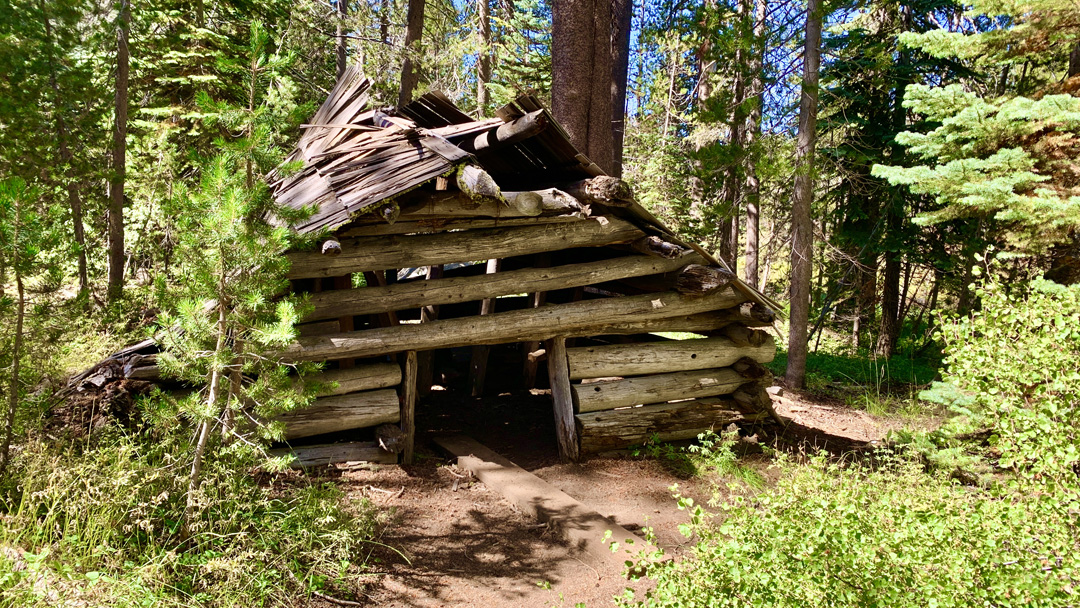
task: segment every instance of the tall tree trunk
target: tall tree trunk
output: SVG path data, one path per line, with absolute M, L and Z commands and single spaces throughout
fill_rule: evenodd
M 799 127 L 796 154 L 796 171 L 792 208 L 791 261 L 791 301 L 790 324 L 786 378 L 789 385 L 801 389 L 805 384 L 808 322 L 810 303 L 810 291 L 813 236 L 811 217 L 811 205 L 813 193 L 813 173 L 816 135 L 822 18 L 820 0 L 808 0 L 804 57 L 804 74 L 800 104 Z
M 611 174 L 621 178 L 623 170 L 623 152 L 625 128 L 627 86 L 629 61 L 629 48 L 633 11 L 633 0 L 612 0 L 613 26 L 611 38 L 612 68 L 611 85 L 613 157 Z
M 564 126 L 575 146 L 608 174 L 613 173 L 612 96 L 611 92 L 612 70 L 612 8 L 610 0 L 554 0 L 552 10 L 552 112 L 556 120 Z
M 767 9 L 767 0 L 756 0 L 752 39 L 753 43 L 747 68 L 750 75 L 750 85 L 746 95 L 750 103 L 748 122 L 745 138 L 745 147 L 749 153 L 744 156 L 744 169 L 746 176 L 744 198 L 746 206 L 746 241 L 744 275 L 745 281 L 753 287 L 758 287 L 759 269 L 760 214 L 760 181 L 756 173 L 757 154 L 754 145 L 761 131 L 762 111 L 762 99 L 764 91 L 764 77 L 763 73 Z
M 423 31 L 425 6 L 425 0 L 409 0 L 407 15 L 406 34 L 404 44 L 404 50 L 405 54 L 402 69 L 401 84 L 399 92 L 398 106 L 404 106 L 412 100 L 413 93 L 419 81 L 419 73 L 416 59 L 419 57 Z
M 13 437 L 15 414 L 17 410 L 19 401 L 19 388 L 25 312 L 25 293 L 22 274 L 18 257 L 17 247 L 20 240 L 19 231 L 21 220 L 21 203 L 16 199 L 14 236 L 13 243 L 17 246 L 13 248 L 15 259 L 12 265 L 16 281 L 16 322 L 13 340 L 13 346 L 10 382 L 8 389 L 8 406 L 5 418 L 2 442 L 0 446 L 0 477 L 4 473 L 9 462 L 10 445 Z
M 347 67 L 347 61 L 348 39 L 345 27 L 348 11 L 348 5 L 347 0 L 336 0 L 337 5 L 336 42 L 336 64 L 337 76 L 340 80 Z
M 385 45 L 389 43 L 389 24 L 391 5 L 389 0 L 380 0 L 379 20 L 380 36 L 380 41 Z
M 124 211 L 125 193 L 127 116 L 129 65 L 128 35 L 130 22 L 130 6 L 128 0 L 121 0 L 116 30 L 117 42 L 116 50 L 117 66 L 115 93 L 115 122 L 113 136 L 113 173 L 110 183 L 110 195 L 108 225 L 109 251 L 108 262 L 108 299 L 111 303 L 123 296 L 125 258 L 124 237 Z
M 479 23 L 478 32 L 480 37 L 477 66 L 477 109 L 478 117 L 486 117 L 488 102 L 488 95 L 487 86 L 491 79 L 491 48 L 492 38 L 490 14 L 490 0 L 477 0 L 478 17 Z
M 83 222 L 83 209 L 81 197 L 77 186 L 72 153 L 69 146 L 68 132 L 63 110 L 63 98 L 59 88 L 56 71 L 56 58 L 50 54 L 49 63 L 49 78 L 54 97 L 54 109 L 58 149 L 61 163 L 67 167 L 65 186 L 72 215 L 73 234 L 77 249 L 76 254 L 80 296 L 87 293 L 89 289 L 86 250 L 86 243 Z M 46 39 L 50 49 L 54 48 L 51 22 L 43 2 L 39 1 L 39 9 L 43 17 Z
M 753 29 L 751 24 L 752 0 L 738 0 L 736 10 L 737 32 L 737 45 L 735 54 L 732 93 L 732 101 L 734 105 L 729 126 L 730 138 L 728 144 L 731 154 L 730 159 L 725 168 L 721 199 L 725 216 L 722 226 L 720 256 L 733 272 L 737 270 L 739 222 L 741 194 L 744 181 L 743 168 L 745 153 L 744 146 L 747 127 L 748 111 L 746 103 L 746 84 L 748 73 L 747 65 L 748 51 L 753 54 L 752 49 L 746 46 Z
M 1070 51 L 1067 78 L 1071 78 L 1080 74 L 1080 42 L 1077 42 Z

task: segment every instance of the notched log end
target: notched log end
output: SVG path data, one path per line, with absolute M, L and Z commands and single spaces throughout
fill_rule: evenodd
M 736 275 L 725 269 L 695 264 L 690 264 L 682 269 L 676 279 L 675 290 L 685 295 L 706 295 L 727 287 L 734 281 Z
M 321 245 L 321 253 L 326 256 L 335 257 L 342 253 L 342 247 L 340 242 L 335 238 L 329 238 Z
M 684 251 L 682 247 L 668 242 L 656 236 L 646 236 L 631 243 L 631 248 L 641 253 L 658 257 L 669 259 L 674 259 L 682 255 Z

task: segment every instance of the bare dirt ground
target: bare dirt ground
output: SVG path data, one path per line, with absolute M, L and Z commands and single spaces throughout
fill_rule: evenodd
M 571 548 L 458 467 L 436 449 L 429 438 L 440 433 L 466 433 L 633 532 L 650 526 L 658 545 L 677 558 L 692 542 L 677 531 L 689 516 L 678 509 L 670 488 L 677 483 L 681 494 L 705 503 L 714 493 L 708 480 L 684 477 L 663 461 L 627 453 L 590 458 L 579 464 L 558 463 L 547 396 L 516 393 L 480 400 L 467 400 L 433 393 L 429 404 L 420 410 L 418 464 L 343 471 L 338 483 L 354 498 L 364 497 L 393 512 L 392 519 L 372 556 L 376 559 L 362 603 L 370 606 L 405 607 L 480 606 L 487 608 L 570 606 L 612 606 L 612 598 L 630 588 L 642 592 L 648 581 L 630 583 L 615 560 L 602 561 Z M 788 392 L 776 410 L 793 421 L 787 427 L 767 426 L 743 430 L 780 449 L 825 449 L 837 454 L 863 449 L 883 440 L 888 431 L 903 425 L 898 421 L 875 417 L 839 403 Z

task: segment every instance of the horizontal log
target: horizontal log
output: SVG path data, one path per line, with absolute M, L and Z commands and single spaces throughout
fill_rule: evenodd
M 492 218 L 476 219 L 471 217 L 461 218 L 438 216 L 411 216 L 405 220 L 392 224 L 358 224 L 342 231 L 339 236 L 343 238 L 353 237 L 428 234 L 452 231 L 546 225 L 575 222 L 585 219 L 583 214 L 565 215 L 513 218 Z
M 571 379 L 577 379 L 622 376 L 634 376 L 716 368 L 729 367 L 745 357 L 763 363 L 771 361 L 775 357 L 776 348 L 770 337 L 768 343 L 753 347 L 741 347 L 725 337 L 710 338 L 572 348 L 568 350 Z
M 300 337 L 312 337 L 333 334 L 341 331 L 340 323 L 337 319 L 338 315 L 332 315 L 334 320 L 300 324 L 295 326 L 296 331 Z M 327 319 L 332 317 L 323 317 Z
M 663 240 L 656 236 L 648 236 L 631 242 L 630 247 L 635 251 L 649 255 L 672 259 L 681 256 L 686 251 L 681 247 Z
M 655 437 L 662 441 L 673 441 L 696 438 L 700 434 L 710 430 L 717 431 L 734 422 L 759 420 L 768 414 L 745 414 L 729 399 L 710 397 L 696 400 L 582 414 L 575 416 L 582 453 L 593 453 L 624 448 L 645 443 Z
M 285 439 L 290 440 L 332 432 L 376 426 L 385 423 L 398 422 L 400 413 L 397 391 L 390 389 L 379 390 L 333 396 L 316 399 L 312 406 L 286 414 L 278 418 L 286 425 Z
M 537 110 L 484 132 L 462 142 L 459 147 L 474 154 L 481 155 L 492 152 L 511 144 L 534 136 L 544 130 L 550 124 L 543 110 Z
M 621 325 L 730 308 L 745 301 L 744 295 L 730 289 L 701 298 L 694 298 L 671 292 L 574 302 L 531 309 L 503 312 L 484 316 L 439 320 L 426 324 L 407 324 L 312 338 L 300 338 L 295 344 L 278 354 L 284 358 L 293 361 L 320 361 L 353 357 L 368 357 L 412 350 L 426 350 L 471 345 L 508 343 L 546 340 L 558 335 L 600 335 Z
M 269 454 L 276 457 L 291 456 L 292 460 L 290 466 L 294 468 L 309 468 L 347 462 L 364 462 L 386 464 L 395 464 L 397 460 L 397 454 L 383 450 L 374 442 L 349 442 L 342 443 L 283 448 L 269 450 Z
M 532 254 L 569 248 L 597 246 L 628 242 L 641 237 L 643 233 L 629 222 L 609 217 L 607 221 L 585 221 L 562 224 L 507 228 L 496 228 L 471 231 L 408 236 L 363 237 L 342 241 L 342 253 L 335 257 L 327 257 L 315 252 L 296 252 L 287 254 L 292 266 L 287 275 L 290 279 L 339 276 L 354 272 L 416 267 Z
M 667 272 L 683 265 L 687 261 L 659 259 L 646 256 L 633 256 L 602 261 L 543 268 L 528 268 L 491 274 L 447 278 L 344 290 L 326 291 L 310 295 L 310 303 L 314 308 L 305 320 L 329 319 L 345 315 L 372 314 L 428 306 L 477 301 L 517 293 L 531 293 L 586 285 L 623 278 Z
M 403 204 L 405 208 L 401 217 L 401 221 L 420 220 L 432 217 L 445 218 L 466 217 L 514 218 L 562 214 L 578 214 L 584 217 L 586 209 L 580 201 L 566 193 L 556 189 L 546 189 L 537 191 L 502 192 L 506 202 L 492 197 L 473 197 L 458 191 L 453 191 L 417 194 L 417 199 Z
M 759 346 L 763 344 L 770 338 L 767 332 L 755 329 L 751 329 L 739 323 L 733 323 L 719 331 L 725 336 L 739 346 Z
M 706 397 L 731 394 L 748 381 L 731 368 L 712 368 L 701 370 L 669 373 L 579 384 L 573 387 L 579 412 L 592 412 L 642 404 L 656 404 L 678 399 Z
M 474 198 L 489 197 L 501 199 L 501 190 L 492 177 L 481 168 L 475 165 L 466 165 L 461 167 L 457 174 L 456 184 L 462 192 Z
M 397 364 L 391 363 L 361 364 L 350 369 L 329 370 L 305 376 L 303 382 L 321 385 L 322 389 L 317 395 L 321 396 L 331 396 L 392 387 L 401 383 L 401 369 Z
M 599 176 L 562 185 L 558 187 L 581 201 L 590 202 L 596 202 L 613 207 L 627 207 L 632 205 L 634 201 L 632 190 L 628 183 L 617 177 L 605 176 Z
M 676 279 L 675 289 L 681 293 L 690 295 L 711 293 L 713 291 L 727 287 L 737 278 L 733 273 L 725 269 L 697 264 L 692 264 L 681 270 Z

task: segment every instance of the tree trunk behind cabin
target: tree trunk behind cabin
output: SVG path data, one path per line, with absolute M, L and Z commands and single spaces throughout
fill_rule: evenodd
M 617 177 L 622 177 L 624 136 L 625 132 L 626 100 L 629 58 L 629 48 L 633 11 L 633 0 L 612 0 L 613 18 L 612 41 L 611 47 L 612 59 L 611 94 L 612 106 L 613 161 L 611 174 Z
M 567 130 L 572 144 L 609 175 L 613 171 L 612 100 L 611 88 L 612 74 L 612 6 L 608 0 L 554 0 L 552 10 L 552 112 L 555 118 Z
M 760 181 L 756 173 L 756 163 L 757 155 L 753 148 L 761 130 L 762 112 L 762 99 L 764 88 L 763 66 L 765 37 L 765 24 L 767 13 L 767 0 L 756 0 L 752 39 L 753 43 L 749 57 L 748 71 L 751 77 L 747 95 L 750 106 L 744 143 L 749 153 L 744 156 L 744 169 L 746 176 L 744 196 L 746 207 L 746 242 L 744 272 L 744 280 L 753 287 L 758 287 L 759 268 L 760 216 Z
M 404 44 L 404 56 L 398 102 L 399 107 L 408 104 L 412 99 L 414 91 L 419 81 L 418 60 L 423 32 L 425 5 L 425 0 L 409 0 L 407 15 L 406 33 Z
M 110 302 L 118 300 L 123 295 L 125 257 L 124 236 L 124 213 L 126 162 L 126 148 L 129 63 L 128 36 L 130 20 L 130 6 L 128 0 L 121 0 L 120 11 L 116 28 L 117 43 L 116 47 L 117 67 L 114 104 L 115 110 L 112 157 L 113 167 L 113 174 L 110 181 L 110 195 L 108 221 L 109 254 L 108 259 L 108 298 Z
M 347 18 L 348 5 L 346 0 L 336 0 L 337 6 L 336 41 L 336 65 L 337 77 L 340 79 L 343 75 L 347 66 L 347 56 L 348 42 L 347 33 L 345 29 L 345 22 Z
M 492 66 L 491 61 L 491 46 L 492 38 L 490 14 L 490 0 L 477 0 L 478 18 L 479 23 L 478 32 L 480 37 L 477 66 L 477 113 L 479 118 L 487 115 L 488 97 L 487 86 L 491 79 Z
M 796 175 L 792 203 L 791 298 L 790 327 L 786 379 L 791 387 L 802 388 L 805 384 L 807 344 L 813 238 L 811 215 L 811 205 L 813 193 L 813 170 L 816 141 L 816 128 L 822 20 L 820 0 L 808 0 L 804 60 L 804 75 L 800 105 L 799 128 L 796 155 Z

